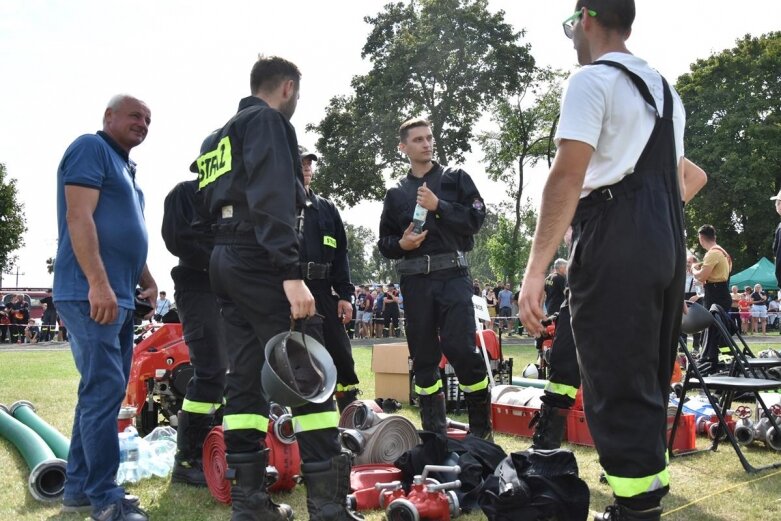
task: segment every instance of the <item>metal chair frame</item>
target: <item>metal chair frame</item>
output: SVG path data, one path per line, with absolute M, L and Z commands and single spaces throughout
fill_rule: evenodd
M 781 389 L 781 381 L 755 377 L 756 373 L 749 364 L 745 354 L 735 343 L 718 313 L 713 311 L 707 314 L 711 317 L 708 325 L 714 325 L 728 342 L 734 358 L 729 376 L 702 376 L 695 360 L 683 339 L 679 339 L 679 345 L 688 362 L 674 422 L 672 428 L 668 449 L 670 458 L 687 456 L 706 451 L 716 451 L 723 435 L 726 436 L 736 453 L 746 473 L 754 473 L 773 468 L 781 468 L 781 461 L 762 466 L 754 466 L 748 460 L 733 433 L 727 426 L 727 421 L 724 412 L 731 407 L 734 396 L 739 393 L 752 393 L 774 429 L 781 433 L 781 427 L 761 397 L 760 392 Z M 699 389 L 703 391 L 719 421 L 719 427 L 709 448 L 676 453 L 672 449 L 687 391 L 691 389 Z M 722 394 L 719 400 L 712 394 L 719 390 Z M 691 334 L 704 330 L 707 326 L 697 331 L 682 331 Z

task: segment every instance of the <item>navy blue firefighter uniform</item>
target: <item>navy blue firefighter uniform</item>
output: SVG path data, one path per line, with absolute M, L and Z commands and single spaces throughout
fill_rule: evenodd
M 261 372 L 265 357 L 264 348 L 269 338 L 290 328 L 290 307 L 283 288 L 283 280 L 302 280 L 299 252 L 300 231 L 299 216 L 307 203 L 295 131 L 285 116 L 256 96 L 241 99 L 238 112 L 217 134 L 215 147 L 198 158 L 199 186 L 204 193 L 211 214 L 217 217 L 215 244 L 210 263 L 211 284 L 220 304 L 228 343 L 229 365 L 225 395 L 226 401 L 223 422 L 229 471 L 233 477 L 231 494 L 234 519 L 250 520 L 287 519 L 291 513 L 290 506 L 273 504 L 266 491 L 265 468 L 268 458 L 264 445 L 269 419 L 269 404 L 262 391 Z M 342 453 L 338 437 L 338 416 L 332 399 L 322 404 L 308 404 L 293 409 L 294 425 L 302 459 L 302 472 L 307 489 L 309 517 L 314 520 L 347 519 L 344 505 L 349 486 L 350 459 Z M 306 329 L 307 333 L 323 344 L 322 330 L 319 326 Z
M 401 280 L 401 290 L 404 300 L 407 338 L 415 376 L 415 390 L 419 397 L 423 430 L 446 433 L 446 403 L 438 366 L 443 352 L 453 367 L 466 400 L 471 433 L 484 438 L 491 438 L 490 395 L 485 365 L 475 346 L 475 322 L 472 302 L 473 290 L 465 256 L 474 246 L 474 237 L 485 220 L 485 205 L 470 176 L 462 170 L 433 163 L 432 169 L 419 179 L 410 173 L 386 194 L 380 223 L 378 247 L 385 258 L 400 259 L 397 267 Z M 404 251 L 398 243 L 412 220 L 418 189 L 424 183 L 440 199 L 436 211 L 429 211 L 423 229 L 429 232 L 419 249 Z
M 333 202 L 320 196 L 309 189 L 307 195 L 310 205 L 306 207 L 304 214 L 304 238 L 300 253 L 305 282 L 314 297 L 318 313 L 323 316 L 323 329 L 324 345 L 333 359 L 337 372 L 336 400 L 340 412 L 357 398 L 359 380 L 355 371 L 351 345 L 344 326 L 338 315 L 338 301 L 342 300 L 350 303 L 355 288 L 351 282 L 347 252 L 347 238 L 343 222 Z
M 543 449 L 548 450 L 560 448 L 563 437 L 567 414 L 575 401 L 577 391 L 580 386 L 580 375 L 575 343 L 572 330 L 568 300 L 566 296 L 556 316 L 554 339 L 548 354 L 549 358 L 547 362 L 550 368 L 548 382 L 545 387 L 545 392 L 541 399 L 542 404 L 539 412 L 533 420 L 534 424 L 533 444 L 532 448 L 539 450 Z
M 178 414 L 177 452 L 171 481 L 200 486 L 206 485 L 202 467 L 202 450 L 204 439 L 213 425 L 220 422 L 227 365 L 227 355 L 222 335 L 222 323 L 216 298 L 211 290 L 208 269 L 213 243 L 212 225 L 214 221 L 209 214 L 198 191 L 198 180 L 180 182 L 170 191 L 165 200 L 162 233 L 167 249 L 180 260 L 170 273 L 175 289 L 175 300 L 182 325 L 183 336 L 188 348 L 194 373 L 187 386 L 185 399 Z

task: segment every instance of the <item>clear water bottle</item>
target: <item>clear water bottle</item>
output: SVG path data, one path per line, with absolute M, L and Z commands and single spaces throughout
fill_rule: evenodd
M 119 465 L 116 478 L 116 484 L 123 484 L 126 480 L 126 472 L 127 450 L 126 437 L 123 437 L 123 433 L 120 433 L 119 438 Z
M 134 483 L 139 480 L 138 464 L 139 456 L 139 438 L 135 429 L 128 430 L 119 434 L 120 463 L 117 476 L 117 483 L 129 482 Z
M 127 440 L 126 478 L 128 482 L 135 483 L 140 479 L 138 462 L 140 453 L 139 448 L 139 438 L 137 433 L 134 432 L 130 434 Z
M 416 205 L 413 215 L 413 232 L 417 234 L 422 233 L 425 222 L 427 216 L 428 210 L 419 204 Z

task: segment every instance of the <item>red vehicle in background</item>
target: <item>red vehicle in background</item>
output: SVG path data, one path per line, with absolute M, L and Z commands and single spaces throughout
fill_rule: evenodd
M 24 300 L 28 305 L 30 318 L 35 319 L 40 322 L 43 315 L 43 307 L 41 301 L 44 298 L 50 293 L 50 288 L 0 288 L 0 295 L 2 295 L 2 306 L 12 302 L 15 295 L 21 295 Z

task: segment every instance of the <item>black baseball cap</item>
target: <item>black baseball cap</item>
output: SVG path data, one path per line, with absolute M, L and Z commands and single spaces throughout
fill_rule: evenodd
M 299 153 L 302 161 L 303 160 L 308 158 L 314 161 L 318 161 L 318 156 L 314 153 L 310 152 L 304 147 L 300 145 L 299 146 Z

